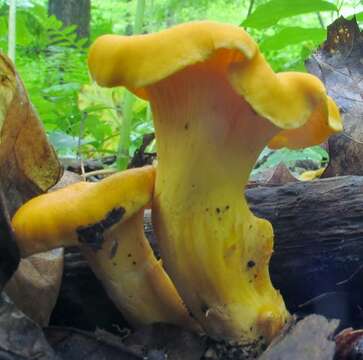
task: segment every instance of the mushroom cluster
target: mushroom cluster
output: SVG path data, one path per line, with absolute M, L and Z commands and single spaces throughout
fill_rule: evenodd
M 251 171 L 262 149 L 267 145 L 275 149 L 283 147 L 298 148 L 319 144 L 332 134 L 341 131 L 342 124 L 338 109 L 319 79 L 309 74 L 292 72 L 275 73 L 261 54 L 256 43 L 242 28 L 213 22 L 194 22 L 180 25 L 154 34 L 131 36 L 106 35 L 99 38 L 90 48 L 89 69 L 94 79 L 102 86 L 124 86 L 138 96 L 150 102 L 155 126 L 158 160 L 157 166 L 124 171 L 95 184 L 77 184 L 53 193 L 43 195 L 24 205 L 14 216 L 13 225 L 18 244 L 24 256 L 59 246 L 80 245 L 95 272 L 122 312 L 136 325 L 160 321 L 170 322 L 198 330 L 199 326 L 211 337 L 240 343 L 269 342 L 279 331 L 289 316 L 281 295 L 271 284 L 268 267 L 273 248 L 273 229 L 268 221 L 258 218 L 250 211 L 243 192 Z M 159 243 L 163 264 L 156 260 L 143 234 L 143 209 L 151 205 L 154 230 Z

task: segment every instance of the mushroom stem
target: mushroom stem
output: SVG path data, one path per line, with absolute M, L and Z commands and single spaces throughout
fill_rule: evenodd
M 279 130 L 276 126 L 256 114 L 253 110 L 232 88 L 226 78 L 216 72 L 212 62 L 201 69 L 196 66 L 188 68 L 148 88 L 148 95 L 153 109 L 156 131 L 158 158 L 155 192 L 153 203 L 153 222 L 160 246 L 165 266 L 172 278 L 189 310 L 209 334 L 215 337 L 242 342 L 251 342 L 262 337 L 268 342 L 283 325 L 288 315 L 281 295 L 272 286 L 267 269 L 273 246 L 273 231 L 269 222 L 255 217 L 250 211 L 243 194 L 243 189 L 260 151 Z
M 174 286 L 162 267 L 161 262 L 156 259 L 148 241 L 144 234 L 143 219 L 143 209 L 127 220 L 107 231 L 102 249 L 96 251 L 86 245 L 82 245 L 81 249 L 92 269 L 103 284 L 110 297 L 130 324 L 136 327 L 157 322 L 163 322 L 176 324 L 194 330 L 200 329 L 187 312 Z

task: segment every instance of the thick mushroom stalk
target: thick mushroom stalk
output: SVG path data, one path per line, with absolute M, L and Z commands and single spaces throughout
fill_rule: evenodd
M 271 340 L 281 328 L 289 316 L 280 293 L 272 287 L 269 275 L 268 266 L 273 249 L 273 231 L 270 223 L 252 215 L 243 193 L 251 171 L 262 149 L 268 144 L 276 148 L 281 146 L 298 147 L 317 144 L 342 127 L 336 105 L 327 97 L 322 82 L 309 74 L 289 73 L 275 74 L 260 53 L 257 46 L 242 28 L 209 22 L 197 22 L 178 26 L 156 34 L 128 37 L 110 35 L 102 37 L 91 48 L 89 62 L 91 72 L 99 84 L 106 86 L 124 85 L 151 103 L 156 133 L 158 160 L 155 189 L 152 205 L 153 221 L 165 266 L 189 310 L 208 333 L 216 338 L 246 343 Z
M 144 210 L 142 209 L 129 219 L 107 231 L 102 249 L 95 251 L 88 246 L 82 245 L 82 251 L 95 274 L 99 278 L 110 297 L 129 323 L 136 327 L 157 322 L 172 323 L 193 330 L 200 330 L 197 325 L 188 314 L 174 286 L 162 266 L 161 261 L 156 259 L 148 241 L 144 234 Z
M 154 185 L 154 170 L 151 166 L 127 171 L 113 175 L 97 183 L 77 183 L 56 191 L 33 198 L 19 209 L 14 216 L 12 221 L 17 243 L 23 257 L 62 246 L 75 246 L 80 245 L 92 269 L 101 281 L 111 298 L 129 322 L 135 326 L 159 322 L 167 322 L 197 330 L 195 322 L 190 318 L 174 286 L 159 261 L 155 257 L 148 241 L 144 236 L 143 219 L 143 208 L 151 202 Z

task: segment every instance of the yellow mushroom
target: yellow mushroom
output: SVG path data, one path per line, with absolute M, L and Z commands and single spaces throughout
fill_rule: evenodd
M 101 281 L 110 296 L 128 321 L 135 326 L 158 322 L 169 322 L 193 329 L 198 328 L 189 316 L 174 286 L 153 253 L 148 241 L 144 236 L 143 219 L 143 209 L 152 199 L 154 184 L 154 168 L 149 166 L 116 174 L 96 183 L 77 183 L 54 192 L 42 195 L 32 199 L 20 208 L 13 217 L 12 223 L 17 243 L 23 257 L 62 246 L 80 245 L 92 269 Z
M 268 143 L 275 148 L 283 146 L 295 147 L 315 145 L 342 128 L 340 117 L 335 105 L 327 96 L 323 84 L 312 75 L 296 73 L 274 73 L 259 51 L 258 47 L 251 37 L 239 27 L 211 22 L 195 22 L 176 26 L 158 33 L 128 37 L 113 35 L 102 36 L 90 47 L 89 68 L 94 79 L 102 86 L 125 86 L 139 96 L 150 101 L 155 125 L 158 160 L 155 189 L 152 205 L 153 223 L 160 245 L 163 262 L 187 307 L 209 335 L 218 338 L 246 343 L 271 340 L 281 328 L 289 315 L 279 292 L 274 289 L 269 278 L 268 263 L 273 250 L 273 231 L 270 223 L 252 215 L 242 191 L 259 154 Z
M 143 218 L 144 210 L 142 209 L 129 219 L 115 226 L 107 232 L 105 241 L 101 250 L 95 251 L 88 246 L 82 246 L 82 251 L 95 274 L 100 279 L 111 298 L 127 320 L 136 327 L 157 322 L 173 323 L 190 329 L 197 330 L 196 324 L 189 316 L 174 286 L 162 267 L 161 262 L 156 259 L 148 241 L 144 236 Z
M 309 170 L 305 171 L 298 176 L 298 179 L 301 181 L 311 181 L 318 178 L 323 174 L 326 169 L 325 167 L 314 170 Z

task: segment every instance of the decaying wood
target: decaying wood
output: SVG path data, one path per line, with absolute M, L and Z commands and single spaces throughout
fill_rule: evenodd
M 253 211 L 259 216 L 268 219 L 274 225 L 275 239 L 275 249 L 271 262 L 270 270 L 273 283 L 282 293 L 291 311 L 302 311 L 322 313 L 329 317 L 336 317 L 342 320 L 343 326 L 352 322 L 356 325 L 362 324 L 361 309 L 363 302 L 363 295 L 360 287 L 363 282 L 363 218 L 362 214 L 363 200 L 363 177 L 347 176 L 308 182 L 300 182 L 277 187 L 265 186 L 247 190 L 246 195 Z
M 63 278 L 57 303 L 51 317 L 50 324 L 60 326 L 68 326 L 92 331 L 99 328 L 114 332 L 121 330 L 127 324 L 121 314 L 112 302 L 108 297 L 101 284 L 92 272 L 80 253 L 78 248 L 69 248 L 65 249 Z
M 291 312 L 311 313 L 316 312 L 332 318 L 339 318 L 344 326 L 362 326 L 363 291 L 362 293 L 363 275 L 363 177 L 348 176 L 307 182 L 299 182 L 278 186 L 260 186 L 246 190 L 246 195 L 252 209 L 256 215 L 268 219 L 273 224 L 275 233 L 275 248 L 271 263 L 270 270 L 273 283 L 282 293 Z M 90 270 L 83 264 L 82 270 L 66 256 L 65 279 L 61 293 L 73 286 L 73 291 L 80 291 L 79 286 L 89 279 L 86 291 L 93 293 L 92 298 L 102 303 L 102 311 L 107 311 L 107 299 L 104 294 L 98 296 L 90 287 L 97 287 L 100 285 L 92 285 Z M 150 214 L 146 213 L 145 220 L 146 233 L 152 243 L 155 243 L 151 225 Z M 83 298 L 87 303 L 87 295 Z

